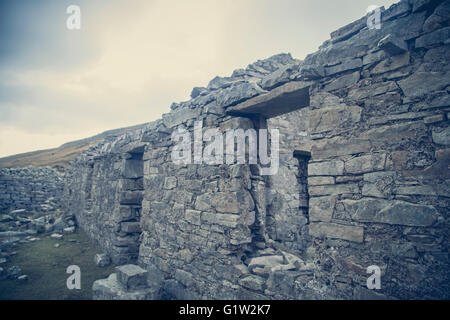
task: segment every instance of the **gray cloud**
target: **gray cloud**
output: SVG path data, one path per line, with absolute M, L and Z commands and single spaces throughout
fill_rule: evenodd
M 171 102 L 187 99 L 192 86 L 205 86 L 215 75 L 229 75 L 233 70 L 280 52 L 288 52 L 300 59 L 317 50 L 318 46 L 329 37 L 330 32 L 364 15 L 367 7 L 373 4 L 388 6 L 395 1 L 349 0 L 255 0 L 235 1 L 213 0 L 155 0 L 151 1 L 89 0 L 7 0 L 0 3 L 0 156 L 58 145 L 69 139 L 80 138 L 106 130 L 153 120 L 168 112 Z M 78 4 L 82 11 L 82 30 L 69 32 L 66 28 L 66 9 L 69 4 Z

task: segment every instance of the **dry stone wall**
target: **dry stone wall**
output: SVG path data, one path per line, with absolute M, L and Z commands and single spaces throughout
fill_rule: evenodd
M 119 264 L 137 261 L 140 231 L 138 223 L 141 209 L 143 180 L 142 176 L 143 168 L 135 165 L 139 158 L 135 153 L 129 152 L 133 145 L 131 141 L 139 141 L 142 134 L 143 129 L 132 133 L 128 133 L 112 141 L 106 141 L 99 145 L 94 147 L 74 161 L 66 171 L 66 182 L 64 192 L 64 198 L 65 214 L 69 216 L 75 216 L 80 227 L 84 229 L 100 246 L 104 250 L 109 253 L 114 263 Z
M 11 211 L 18 210 L 34 211 L 38 212 L 53 211 L 60 208 L 63 189 L 63 176 L 57 171 L 49 167 L 31 167 L 23 168 L 6 168 L 0 169 L 0 212 L 7 213 Z
M 172 111 L 135 134 L 128 134 L 92 149 L 74 162 L 67 174 L 65 201 L 68 210 L 76 216 L 78 222 L 116 261 L 137 263 L 148 272 L 147 283 L 160 298 L 195 299 L 310 299 L 333 298 L 357 299 L 378 298 L 449 298 L 448 256 L 449 158 L 450 65 L 449 60 L 449 1 L 404 0 L 381 12 L 381 29 L 368 29 L 366 16 L 334 32 L 318 51 L 299 61 L 284 53 L 234 71 L 230 77 L 216 77 L 205 87 L 194 87 L 189 101 L 172 104 Z M 261 175 L 261 166 L 252 164 L 175 164 L 171 157 L 175 143 L 170 136 L 181 128 L 194 135 L 196 121 L 202 121 L 203 129 L 278 129 L 280 133 L 280 163 L 278 173 L 270 176 Z M 381 268 L 381 290 L 370 290 L 366 287 L 367 267 L 373 265 Z M 114 291 L 105 289 L 114 279 L 98 285 L 98 298 L 109 296 Z

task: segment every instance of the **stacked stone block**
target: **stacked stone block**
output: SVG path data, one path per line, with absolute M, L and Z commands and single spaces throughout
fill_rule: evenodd
M 93 300 L 151 300 L 159 298 L 159 288 L 151 288 L 147 283 L 147 277 L 148 279 L 147 271 L 136 265 L 129 264 L 116 267 L 116 272 L 112 274 L 106 279 L 97 280 L 93 284 Z

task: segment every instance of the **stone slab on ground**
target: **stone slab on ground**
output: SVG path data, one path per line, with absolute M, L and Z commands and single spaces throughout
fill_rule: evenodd
M 93 299 L 96 300 L 154 300 L 159 298 L 159 289 L 153 288 L 145 288 L 131 291 L 127 291 L 121 284 L 118 280 L 118 277 L 116 273 L 112 273 L 108 278 L 98 280 L 93 283 Z

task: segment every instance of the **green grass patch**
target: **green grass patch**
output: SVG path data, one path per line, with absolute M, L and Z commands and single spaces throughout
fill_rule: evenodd
M 96 266 L 94 262 L 94 254 L 102 252 L 87 236 L 83 231 L 78 229 L 74 234 L 64 235 L 63 240 L 54 240 L 42 235 L 37 236 L 42 240 L 21 244 L 13 249 L 18 254 L 8 257 L 8 262 L 2 265 L 5 270 L 14 265 L 19 266 L 22 270 L 21 274 L 28 274 L 28 280 L 23 282 L 16 280 L 0 279 L 0 299 L 7 300 L 22 300 L 26 299 L 35 300 L 57 300 L 92 299 L 92 285 L 94 281 L 106 277 L 114 271 L 114 266 L 102 267 Z M 79 265 L 81 272 L 81 289 L 69 290 L 66 285 L 67 278 L 71 275 L 66 273 L 68 265 Z M 57 243 L 61 245 L 57 248 L 53 247 Z M 70 242 L 69 239 L 73 239 L 77 242 Z

